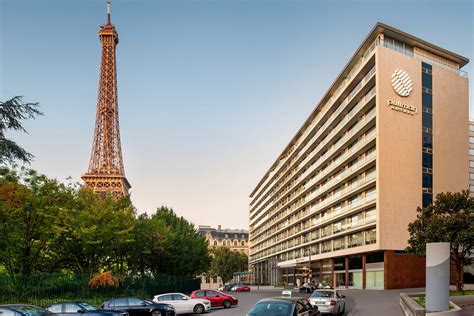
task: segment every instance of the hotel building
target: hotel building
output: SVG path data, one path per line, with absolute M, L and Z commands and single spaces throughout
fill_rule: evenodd
M 324 281 L 337 287 L 368 288 L 386 289 L 425 286 L 425 258 L 405 253 L 408 236 L 407 225 L 416 218 L 416 207 L 429 205 L 437 193 L 447 191 L 460 191 L 469 187 L 468 126 L 468 75 L 460 69 L 468 63 L 468 59 L 384 24 L 378 23 L 373 28 L 299 130 L 250 195 L 249 224 L 250 265 L 257 283 L 296 285 L 308 281 L 319 282 Z

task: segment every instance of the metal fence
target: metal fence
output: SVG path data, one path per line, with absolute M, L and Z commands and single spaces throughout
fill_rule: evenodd
M 16 276 L 12 278 L 7 274 L 0 274 L 0 304 L 9 304 L 22 303 L 43 306 L 60 301 L 84 301 L 98 305 L 108 299 L 126 296 L 135 296 L 152 299 L 154 295 L 169 292 L 177 292 L 188 293 L 200 288 L 200 280 L 174 276 L 164 275 L 156 275 L 151 277 L 145 276 L 128 276 L 121 278 L 117 286 L 108 286 L 96 288 L 89 285 L 92 275 L 74 275 L 50 274 L 27 276 Z

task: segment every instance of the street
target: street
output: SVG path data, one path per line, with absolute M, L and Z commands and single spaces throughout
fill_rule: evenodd
M 422 289 L 405 289 L 403 290 L 388 290 L 384 291 L 378 290 L 340 290 L 346 297 L 346 312 L 344 315 L 355 315 L 365 316 L 376 315 L 393 316 L 402 316 L 403 314 L 398 302 L 400 293 L 405 292 L 416 292 Z M 260 291 L 244 292 L 236 293 L 231 293 L 239 299 L 239 305 L 230 309 L 214 309 L 210 312 L 218 316 L 245 316 L 246 314 L 257 301 L 263 298 L 274 296 L 280 296 L 281 290 L 264 290 Z M 299 296 L 308 298 L 311 294 L 299 293 L 293 290 L 293 296 Z

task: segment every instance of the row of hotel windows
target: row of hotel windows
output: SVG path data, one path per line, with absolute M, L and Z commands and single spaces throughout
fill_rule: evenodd
M 327 180 L 323 180 L 327 173 L 339 168 L 338 172 L 332 179 L 337 178 L 354 170 L 362 164 L 375 157 L 375 147 L 370 149 L 363 154 L 357 156 L 346 164 L 341 164 L 345 159 L 350 157 L 356 151 L 367 143 L 371 141 L 371 137 L 375 136 L 375 124 L 370 129 L 366 131 L 364 135 L 360 136 L 341 151 L 343 152 L 324 165 L 306 182 L 302 182 L 300 186 L 296 189 L 299 193 L 303 192 L 307 187 L 316 183 L 315 181 L 322 181 L 319 185 L 321 187 L 325 186 Z M 285 216 L 303 203 L 302 199 L 296 199 L 282 210 L 279 209 L 286 204 L 281 202 L 268 210 L 268 217 L 272 218 L 273 222 L 265 222 L 264 224 L 253 230 L 251 236 L 255 236 L 262 232 L 267 230 L 271 226 L 280 218 Z M 307 172 L 315 168 L 319 160 L 309 166 Z
M 269 235 L 283 228 L 287 227 L 307 214 L 313 212 L 327 204 L 331 201 L 356 188 L 374 179 L 376 175 L 375 166 L 361 173 L 353 175 L 354 171 L 375 158 L 375 146 L 357 158 L 353 160 L 328 180 L 323 181 L 319 186 L 310 190 L 306 190 L 306 194 L 302 198 L 297 200 L 289 206 L 280 212 L 272 215 L 271 220 L 259 227 L 252 236 L 251 241 L 255 244 Z M 315 198 L 318 194 L 322 193 L 330 187 L 337 184 L 341 184 L 315 201 L 309 206 L 290 216 L 288 216 L 292 211 L 301 205 Z M 360 199 L 357 195 L 348 199 L 347 204 L 354 206 Z M 352 178 L 345 182 L 341 182 L 342 177 L 352 175 Z M 375 187 L 373 192 L 366 192 L 369 199 L 373 194 L 375 199 Z M 341 209 L 345 207 L 345 201 L 335 207 Z M 258 234 L 263 231 L 267 234 Z M 316 174 L 313 179 L 319 176 Z M 312 179 L 307 182 L 312 183 Z M 282 220 L 285 216 L 287 220 Z
M 213 245 L 216 246 L 220 245 L 225 246 L 231 246 L 231 241 L 228 241 L 214 240 Z M 233 246 L 237 246 L 239 245 L 238 241 L 233 240 Z M 245 241 L 241 241 L 240 245 L 243 246 L 245 246 Z M 207 242 L 209 245 L 209 240 Z
M 376 242 L 376 227 L 368 230 L 363 231 L 318 243 L 309 246 L 303 247 L 280 254 L 276 256 L 278 262 L 296 259 L 312 255 L 316 255 L 329 252 L 372 244 Z M 256 260 L 282 250 L 277 250 L 277 247 L 273 247 L 257 255 L 251 255 L 252 260 Z
M 371 187 L 364 192 L 355 195 L 343 202 L 321 212 L 293 226 L 289 227 L 292 223 L 297 221 L 307 215 L 312 214 L 311 209 L 304 213 L 298 218 L 295 217 L 280 224 L 279 230 L 274 230 L 268 233 L 264 238 L 267 239 L 262 242 L 263 238 L 252 243 L 252 252 L 254 253 L 279 241 L 290 237 L 302 231 L 314 226 L 322 224 L 334 218 L 347 213 L 360 206 L 375 201 L 376 197 L 376 192 L 375 187 Z M 325 237 L 340 231 L 336 228 L 335 230 L 330 228 L 334 224 L 330 224 L 322 228 L 321 237 Z M 352 225 L 352 221 L 360 217 L 350 217 L 340 221 L 341 229 L 347 229 L 347 224 Z M 363 218 L 370 221 L 375 220 L 375 216 L 372 211 L 368 211 Z M 335 222 L 336 226 L 337 227 L 339 222 Z M 274 234 L 280 230 L 280 233 Z
M 432 110 L 433 106 L 432 101 L 432 66 L 426 63 L 422 63 L 422 140 L 422 185 L 423 189 L 422 198 L 422 206 L 426 207 L 433 202 L 433 159 L 432 157 L 433 153 L 433 146 L 432 139 L 433 129 Z
M 337 105 L 334 106 L 333 114 L 339 110 L 339 107 L 344 107 L 362 88 L 366 84 L 368 80 L 375 72 L 375 66 L 373 66 L 365 75 L 359 82 L 351 91 L 347 97 Z M 366 95 L 372 94 L 371 95 L 375 94 L 375 87 L 371 87 L 373 88 L 365 95 L 360 98 L 358 103 L 353 106 L 349 113 L 344 116 L 340 117 L 338 123 L 336 124 L 338 128 L 341 123 L 345 123 L 345 119 L 352 116 L 354 113 L 353 111 L 357 110 L 360 108 L 362 101 L 367 101 Z M 281 187 L 286 182 L 287 178 L 279 181 L 274 186 L 268 194 L 271 195 Z M 317 130 L 321 130 L 325 129 L 324 124 L 325 125 L 335 117 L 333 116 L 329 116 L 323 122 L 319 122 Z M 291 165 L 294 161 L 289 162 L 285 161 L 286 165 L 279 173 L 284 173 Z M 301 136 L 305 138 L 314 124 L 312 123 L 310 127 L 307 127 L 307 131 Z M 251 203 L 251 207 L 253 208 L 253 204 L 261 193 L 259 193 Z M 256 209 L 262 201 L 266 199 L 261 198 L 255 206 Z M 320 119 L 316 117 L 313 121 L 314 122 Z M 325 136 L 321 139 L 321 143 L 324 140 Z M 259 212 L 256 212 L 252 215 L 254 216 Z M 324 106 L 320 108 L 320 112 L 324 107 Z M 270 187 L 271 183 L 268 184 Z M 334 130 L 335 128 L 331 128 Z
M 294 190 L 288 194 L 288 191 L 306 175 L 306 170 L 309 170 L 318 163 L 318 159 L 326 154 L 330 149 L 339 147 L 336 145 L 339 141 L 343 142 L 345 135 L 351 135 L 358 131 L 367 121 L 367 117 L 375 116 L 375 105 L 366 110 L 364 114 L 360 116 L 360 118 L 347 127 L 345 131 L 341 131 L 341 136 L 337 137 L 329 143 L 327 144 L 327 148 L 321 152 L 318 158 L 309 166 L 301 170 L 301 175 L 297 177 L 287 184 L 283 190 L 274 195 L 270 201 L 270 205 L 279 200 L 282 196 L 286 195 L 286 197 L 282 199 L 272 207 L 278 209 L 297 195 L 301 191 L 300 187 Z M 306 158 L 314 153 L 318 147 L 315 147 L 312 151 L 305 156 L 300 164 L 294 165 L 289 174 L 282 178 L 280 183 L 285 183 L 295 174 L 299 167 Z M 350 111 L 346 116 L 345 115 L 333 130 L 337 130 L 342 123 L 346 123 L 352 115 Z M 342 154 L 341 154 L 333 160 L 338 163 L 338 158 L 342 158 Z M 278 183 L 277 185 L 270 193 L 279 189 Z M 327 135 L 318 142 L 322 143 L 325 139 Z M 353 147 L 356 144 L 352 144 Z

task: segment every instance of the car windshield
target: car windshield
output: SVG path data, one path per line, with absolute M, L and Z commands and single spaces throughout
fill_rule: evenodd
M 22 305 L 18 306 L 12 307 L 17 310 L 25 313 L 28 315 L 35 315 L 44 313 L 48 313 L 47 311 L 41 308 L 34 306 L 25 305 Z
M 152 304 L 156 304 L 154 303 L 153 302 L 146 299 L 141 299 L 149 305 Z
M 280 300 L 273 301 L 268 301 L 260 302 L 253 306 L 248 315 L 251 316 L 283 316 L 292 315 L 292 303 Z
M 79 303 L 78 305 L 84 309 L 88 311 L 94 311 L 99 310 L 96 307 L 88 303 Z
M 332 291 L 314 291 L 311 296 L 312 297 L 332 297 L 334 296 L 334 292 Z

